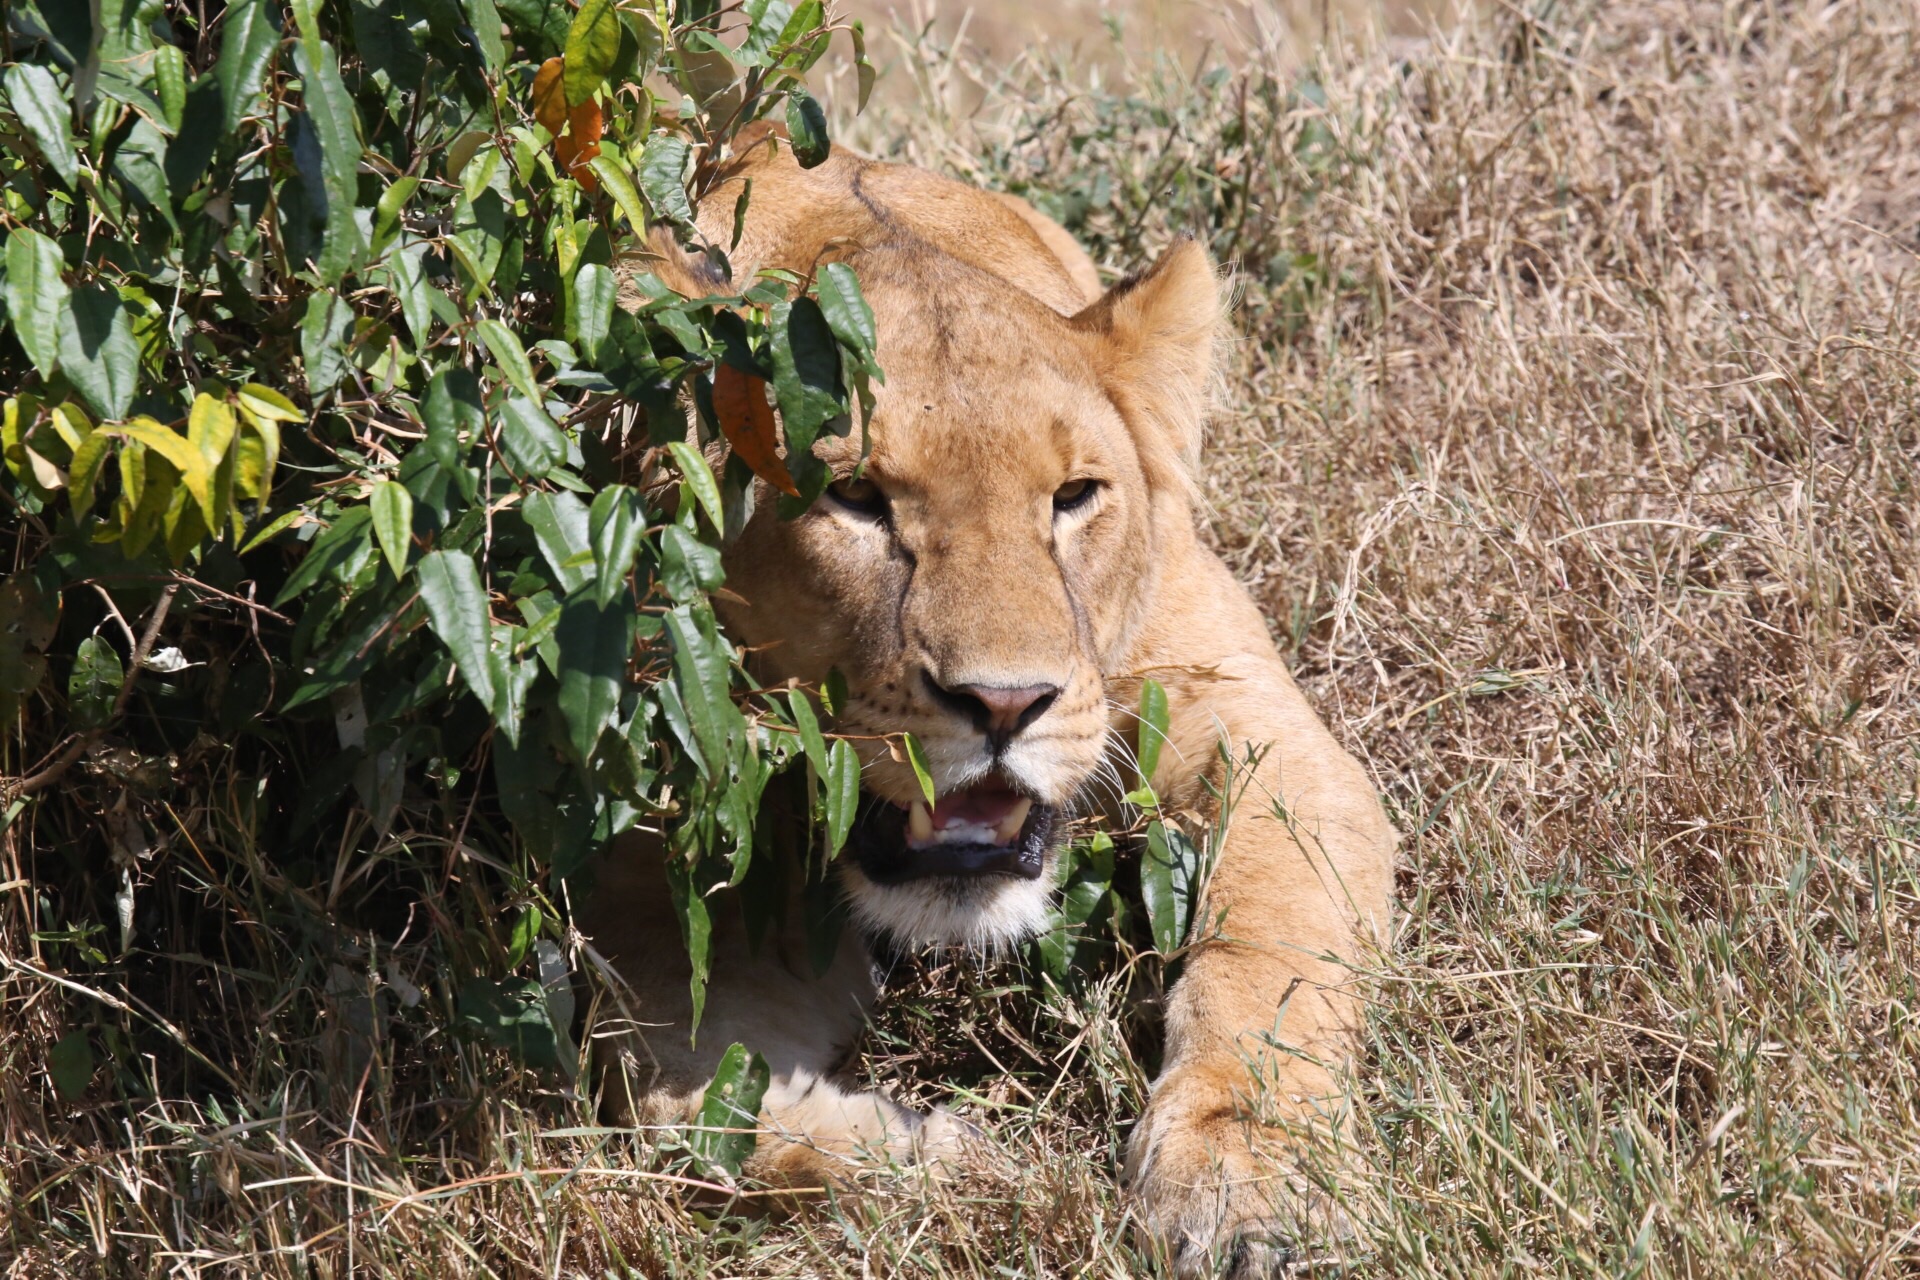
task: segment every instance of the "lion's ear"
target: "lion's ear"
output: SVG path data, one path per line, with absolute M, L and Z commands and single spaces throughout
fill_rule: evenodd
M 1203 247 L 1185 236 L 1166 250 L 1146 272 L 1123 281 L 1071 319 L 1073 325 L 1097 339 L 1098 358 L 1110 392 L 1128 419 L 1152 431 L 1189 467 L 1196 459 L 1211 385 L 1213 350 L 1220 322 L 1221 298 L 1214 270 Z

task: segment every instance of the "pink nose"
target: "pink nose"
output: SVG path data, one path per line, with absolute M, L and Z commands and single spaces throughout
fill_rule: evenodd
M 938 699 L 953 709 L 967 715 L 987 737 L 996 750 L 1002 749 L 1013 736 L 1041 717 L 1058 697 L 1061 688 L 1055 685 L 999 686 L 979 684 L 941 685 L 929 676 L 927 683 Z

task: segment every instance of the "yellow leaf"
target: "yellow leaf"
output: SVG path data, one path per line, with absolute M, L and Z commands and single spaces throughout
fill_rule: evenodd
M 104 431 L 90 434 L 75 451 L 69 473 L 70 500 L 75 517 L 84 517 L 91 510 L 97 478 L 107 456 L 110 438 Z
M 291 422 L 305 422 L 305 416 L 288 398 L 279 392 L 256 383 L 248 383 L 241 387 L 237 394 L 241 409 L 255 418 L 268 421 Z
M 85 412 L 76 404 L 67 401 L 53 409 L 52 422 L 54 429 L 70 450 L 77 451 L 93 431 L 93 427 Z
M 563 62 L 561 56 L 546 59 L 536 74 L 532 91 L 532 100 L 535 119 L 554 137 L 558 137 L 564 128 L 567 120 L 567 107 L 563 84 Z
M 211 466 L 193 443 L 148 417 L 137 417 L 114 428 L 115 432 L 142 443 L 168 461 L 178 471 L 187 491 L 198 505 L 208 527 L 218 524 Z M 174 545 L 175 519 L 170 518 L 168 524 L 169 548 Z M 175 556 L 176 563 L 184 557 Z
M 121 498 L 130 510 L 139 506 L 144 492 L 146 451 L 143 445 L 127 441 L 118 452 L 117 459 L 121 485 Z
M 215 467 L 225 457 L 237 427 L 236 418 L 233 409 L 222 401 L 204 393 L 197 396 L 190 411 L 188 438 L 199 450 L 208 467 Z
M 241 498 L 264 501 L 266 495 L 265 474 L 265 447 L 257 437 L 245 434 L 234 447 L 234 489 Z

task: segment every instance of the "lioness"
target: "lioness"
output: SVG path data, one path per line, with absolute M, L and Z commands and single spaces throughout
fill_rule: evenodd
M 1262 1272 L 1285 1253 L 1274 1206 L 1286 1188 L 1285 1139 L 1261 1120 L 1311 1118 L 1326 1102 L 1359 1012 L 1346 962 L 1386 916 L 1395 837 L 1366 774 L 1322 726 L 1290 678 L 1253 603 L 1197 535 L 1190 474 L 1198 449 L 1222 304 L 1207 254 L 1191 240 L 1174 244 L 1148 271 L 1101 294 L 1094 264 L 1061 228 L 1019 201 L 840 150 L 807 171 L 775 135 L 745 143 L 697 211 L 707 237 L 727 244 L 743 183 L 754 184 L 734 274 L 850 261 L 876 314 L 886 380 L 870 422 L 871 454 L 859 476 L 860 432 L 816 446 L 839 479 L 804 517 L 779 520 L 769 493 L 725 557 L 731 635 L 751 647 L 760 678 L 820 682 L 837 666 L 849 690 L 833 727 L 867 746 L 863 784 L 873 801 L 838 866 L 839 884 L 862 930 L 908 945 L 1007 945 L 1045 925 L 1058 841 L 1104 761 L 1130 769 L 1140 679 L 1151 674 L 1168 692 L 1171 732 L 1152 783 L 1172 809 L 1208 814 L 1223 770 L 1218 742 L 1266 747 L 1217 855 L 1183 973 L 1167 1000 L 1165 1063 L 1130 1142 L 1125 1175 L 1143 1224 L 1184 1274 Z M 650 1027 L 626 1109 L 644 1123 L 690 1120 L 723 1048 L 736 1040 L 762 1053 L 774 1073 L 749 1174 L 793 1187 L 838 1179 L 860 1159 L 950 1154 L 967 1139 L 965 1125 L 833 1084 L 875 994 L 865 942 L 849 933 L 828 973 L 818 978 L 793 917 L 781 937 L 750 953 L 741 922 L 716 904 L 713 971 L 697 1048 L 688 1046 L 688 967 L 657 859 L 623 850 L 607 860 L 577 920 L 630 986 L 632 1017 Z M 905 730 L 924 744 L 939 798 L 929 809 L 910 769 L 882 744 Z M 711 291 L 670 248 L 660 270 L 692 294 Z

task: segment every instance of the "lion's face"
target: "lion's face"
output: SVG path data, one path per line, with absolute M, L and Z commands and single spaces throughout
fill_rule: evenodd
M 860 920 L 910 943 L 1009 943 L 1045 923 L 1056 844 L 1109 749 L 1108 680 L 1126 673 L 1126 656 L 1155 589 L 1156 526 L 1187 517 L 1181 455 L 1196 421 L 1216 302 L 1210 268 L 1192 245 L 1172 250 L 1147 277 L 1069 319 L 974 272 L 931 279 L 879 256 L 856 263 L 878 317 L 886 379 L 870 425 L 871 453 L 861 471 L 858 433 L 818 447 L 838 480 L 802 518 L 780 521 L 765 503 L 727 555 L 729 585 L 747 604 L 728 611 L 733 633 L 755 648 L 766 678 L 819 681 L 837 667 L 850 694 L 832 726 L 861 748 L 867 799 L 840 874 Z M 905 731 L 925 747 L 938 800 L 927 807 L 912 770 L 888 745 Z

